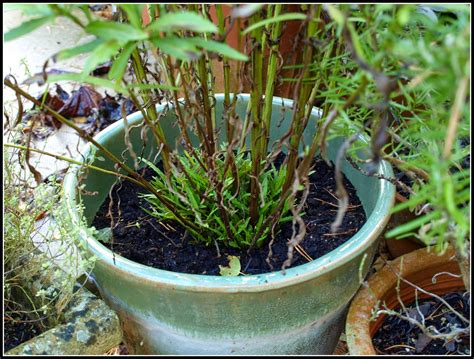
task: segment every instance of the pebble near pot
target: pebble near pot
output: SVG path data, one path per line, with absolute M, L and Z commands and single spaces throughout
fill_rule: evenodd
M 389 182 L 367 177 L 354 170 L 347 162 L 343 167 L 344 173 L 355 187 L 368 219 L 364 226 L 342 246 L 311 262 L 287 270 L 257 275 L 226 277 L 178 273 L 147 267 L 114 254 L 95 239 L 84 234 L 83 239 L 90 253 L 98 257 L 93 275 L 104 299 L 118 313 L 124 332 L 125 341 L 130 353 L 142 354 L 332 354 L 341 332 L 348 303 L 359 287 L 358 277 L 360 264 L 364 255 L 369 254 L 362 272 L 367 271 L 382 231 L 389 218 L 389 211 L 394 201 L 394 188 Z M 89 224 L 114 183 L 114 178 L 90 171 L 84 181 L 87 191 L 98 191 L 96 196 L 83 196 L 84 215 Z M 123 122 L 119 121 L 97 135 L 96 140 L 119 156 L 125 148 Z M 78 167 L 73 167 L 63 181 L 71 219 L 78 224 L 80 214 L 77 210 Z M 274 97 L 272 114 L 280 119 L 281 111 L 285 109 L 285 118 L 281 126 L 272 128 L 270 143 L 286 131 L 291 118 L 292 101 Z M 172 126 L 174 115 L 171 111 L 160 120 L 169 143 L 173 143 L 179 130 Z M 319 111 L 314 109 L 305 136 L 306 144 L 314 133 Z M 236 111 L 241 115 L 245 114 L 250 95 L 239 95 Z M 140 129 L 132 129 L 130 137 L 137 154 L 141 151 Z M 329 145 L 329 156 L 333 161 L 343 139 L 335 139 Z M 390 177 L 393 172 L 387 163 L 381 163 L 380 173 Z M 128 117 L 130 128 L 141 121 L 141 116 L 137 114 Z M 222 111 L 223 95 L 216 95 L 218 119 Z M 113 168 L 113 164 L 100 161 L 100 167 Z M 154 149 L 149 140 L 146 152 Z M 163 112 L 164 105 L 156 107 Z

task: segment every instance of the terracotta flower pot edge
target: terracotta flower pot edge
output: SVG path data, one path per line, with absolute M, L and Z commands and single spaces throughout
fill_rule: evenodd
M 443 255 L 438 255 L 434 251 L 428 252 L 429 248 L 422 248 L 389 262 L 379 271 L 370 278 L 366 286 L 362 287 L 351 302 L 346 321 L 346 337 L 350 355 L 376 355 L 376 351 L 372 341 L 372 337 L 383 322 L 384 316 L 378 317 L 375 321 L 371 321 L 372 311 L 379 300 L 386 303 L 387 307 L 391 309 L 397 307 L 398 302 L 395 289 L 397 282 L 397 277 L 395 273 L 399 273 L 404 278 L 428 291 L 441 295 L 454 291 L 464 289 L 462 279 L 446 275 L 437 276 L 436 284 L 432 282 L 432 278 L 436 273 L 449 272 L 456 274 L 460 273 L 459 267 L 455 259 L 455 251 L 450 247 Z M 403 301 L 408 304 L 414 300 L 414 288 L 406 285 L 401 285 L 401 296 Z M 408 286 L 412 290 L 407 290 Z

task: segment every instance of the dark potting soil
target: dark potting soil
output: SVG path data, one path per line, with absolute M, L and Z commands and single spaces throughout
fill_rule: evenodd
M 160 223 L 141 209 L 150 205 L 144 200 L 139 198 L 138 194 L 143 192 L 142 188 L 128 182 L 124 182 L 115 186 L 112 192 L 114 224 L 112 241 L 104 244 L 115 253 L 136 262 L 149 266 L 175 272 L 212 275 L 219 275 L 219 265 L 228 266 L 228 255 L 238 256 L 241 264 L 241 272 L 245 274 L 258 274 L 280 270 L 288 252 L 287 243 L 292 235 L 292 225 L 291 221 L 281 225 L 272 247 L 271 268 L 266 261 L 269 252 L 268 245 L 254 249 L 248 255 L 246 250 L 220 247 L 220 258 L 215 246 L 195 245 L 182 227 L 174 223 Z M 306 236 L 300 245 L 312 259 L 316 259 L 333 250 L 348 240 L 362 227 L 366 220 L 366 215 L 351 183 L 344 176 L 344 184 L 349 196 L 349 205 L 342 224 L 336 234 L 331 233 L 330 227 L 336 216 L 338 205 L 335 193 L 334 169 L 330 167 L 322 160 L 316 160 L 314 168 L 314 174 L 310 176 L 310 189 L 303 215 L 306 227 Z M 92 225 L 99 229 L 110 227 L 112 221 L 108 216 L 110 199 L 108 197 L 97 213 Z M 309 262 L 295 250 L 291 267 Z M 151 179 L 153 170 L 145 170 L 144 178 Z M 120 220 L 118 216 L 117 205 L 120 207 Z
M 459 342 L 454 339 L 446 342 L 441 339 L 432 339 L 421 331 L 418 326 L 396 316 L 392 315 L 386 317 L 382 325 L 373 337 L 373 343 L 378 354 L 427 355 L 469 355 L 470 351 L 470 338 L 469 334 L 465 334 L 459 338 Z M 445 306 L 442 302 L 435 298 L 430 298 L 417 301 L 419 310 L 425 319 L 425 327 L 434 326 L 440 333 L 448 333 L 455 327 L 462 328 L 466 328 L 467 324 Z M 469 293 L 464 292 L 450 293 L 442 297 L 448 304 L 467 319 L 469 319 L 470 307 L 470 298 Z M 421 316 L 416 306 L 415 302 L 410 305 L 406 305 L 408 316 L 420 322 Z M 403 314 L 402 309 L 398 309 L 397 312 Z
M 15 313 L 13 317 L 4 316 L 4 352 L 8 351 L 40 334 L 41 334 L 41 330 L 36 326 L 34 322 L 31 322 L 30 318 L 24 314 L 19 313 Z

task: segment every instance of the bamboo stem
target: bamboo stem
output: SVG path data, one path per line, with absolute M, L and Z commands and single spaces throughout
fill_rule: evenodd
M 286 191 L 292 184 L 294 179 L 298 155 L 298 149 L 304 130 L 304 125 L 305 106 L 308 100 L 310 93 L 310 85 L 306 84 L 301 84 L 303 80 L 308 77 L 310 73 L 308 69 L 313 55 L 313 50 L 311 46 L 304 47 L 303 56 L 303 61 L 304 67 L 299 77 L 296 87 L 294 103 L 293 116 L 291 126 L 291 130 L 292 134 L 290 138 L 286 179 L 283 187 Z M 316 22 L 310 21 L 307 26 L 307 39 L 311 38 L 316 34 L 317 28 Z M 315 10 L 315 6 L 311 6 L 310 18 L 314 17 L 319 18 L 321 10 L 321 4 Z
M 251 154 L 252 162 L 251 191 L 249 208 L 250 212 L 250 222 L 253 226 L 257 223 L 258 213 L 259 191 L 259 180 L 261 165 L 261 160 L 265 154 L 262 153 L 261 142 L 261 138 L 263 131 L 260 102 L 263 94 L 263 60 L 261 43 L 257 43 L 257 41 L 262 42 L 262 29 L 259 28 L 251 32 L 251 39 L 253 49 L 252 54 L 252 86 L 250 102 L 251 104 Z M 251 23 L 258 23 L 261 19 L 261 14 L 258 12 L 251 17 Z
M 267 149 L 269 140 L 270 129 L 274 91 L 276 87 L 276 75 L 278 60 L 278 55 L 279 42 L 278 40 L 280 36 L 282 27 L 282 22 L 277 22 L 273 28 L 270 39 L 271 44 L 270 49 L 270 54 L 267 73 L 267 83 L 263 108 L 262 118 L 264 125 L 264 135 L 262 138 L 262 149 Z M 275 17 L 281 14 L 282 5 L 276 3 L 273 15 Z

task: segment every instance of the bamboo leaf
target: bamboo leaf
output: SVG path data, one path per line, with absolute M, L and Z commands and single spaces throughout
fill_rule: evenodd
M 130 23 L 136 28 L 141 28 L 142 24 L 142 18 L 141 16 L 144 5 L 142 4 L 120 4 L 119 6 L 124 10 Z
M 242 30 L 242 35 L 244 35 L 258 28 L 265 26 L 269 24 L 283 21 L 300 20 L 304 20 L 308 17 L 307 16 L 301 13 L 286 13 L 288 14 L 284 14 L 274 17 L 260 21 L 250 26 L 243 31 Z
M 135 27 L 129 24 L 109 21 L 94 21 L 89 23 L 85 29 L 89 33 L 93 34 L 98 37 L 107 40 L 114 40 L 118 42 L 122 43 L 130 41 L 135 41 L 144 40 L 148 38 L 148 34 L 142 30 Z
M 345 19 L 344 15 L 338 8 L 333 5 L 327 5 L 327 9 L 331 18 L 340 26 L 342 26 L 344 25 Z
M 194 12 L 179 12 L 177 13 L 168 13 L 163 15 L 155 21 L 150 24 L 146 29 L 148 31 L 155 32 L 169 32 L 179 30 L 188 30 L 196 32 L 208 32 L 217 33 L 218 29 L 216 25 Z
M 222 55 L 228 58 L 243 61 L 247 61 L 249 57 L 245 55 L 236 50 L 224 43 L 219 42 L 212 40 L 208 40 L 201 38 L 196 37 L 192 38 L 186 39 L 191 43 L 208 51 L 214 52 Z
M 84 65 L 83 72 L 88 75 L 90 72 L 94 70 L 96 66 L 109 60 L 117 53 L 121 47 L 121 44 L 113 40 L 104 43 L 96 47 L 94 51 L 91 54 L 86 61 Z
M 53 57 L 57 60 L 63 60 L 83 53 L 87 53 L 92 51 L 98 46 L 105 42 L 101 39 L 96 38 L 96 39 L 81 45 L 60 51 Z
M 199 51 L 192 42 L 188 42 L 189 39 L 172 36 L 170 37 L 156 38 L 152 40 L 152 43 L 162 51 L 165 53 L 182 60 L 191 60 L 195 59 L 199 57 Z
M 132 53 L 137 46 L 137 42 L 129 42 L 123 49 L 122 53 L 115 60 L 112 65 L 108 74 L 109 79 L 117 79 L 115 80 L 121 79 L 125 71 L 130 57 Z
M 54 16 L 46 16 L 27 21 L 21 24 L 21 25 L 10 30 L 4 35 L 4 41 L 6 42 L 11 41 L 17 38 L 27 34 L 31 32 L 54 18 Z

